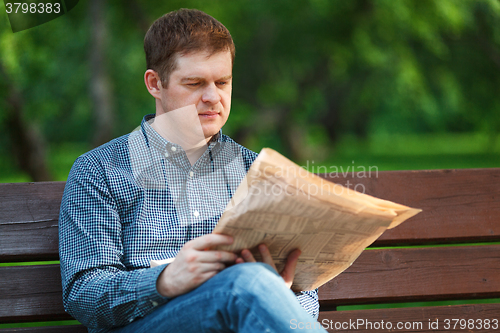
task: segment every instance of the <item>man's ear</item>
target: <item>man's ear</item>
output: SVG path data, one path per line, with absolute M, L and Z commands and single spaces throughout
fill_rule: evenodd
M 157 99 L 161 99 L 160 90 L 162 89 L 161 80 L 158 74 L 158 73 L 151 69 L 149 69 L 145 72 L 144 77 L 144 81 L 149 93 L 155 98 Z

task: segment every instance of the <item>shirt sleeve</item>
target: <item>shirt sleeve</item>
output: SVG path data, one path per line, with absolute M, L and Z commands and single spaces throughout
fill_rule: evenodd
M 74 164 L 67 181 L 61 205 L 59 221 L 59 246 L 64 306 L 66 311 L 87 327 L 96 328 L 106 328 L 125 325 L 137 318 L 142 317 L 153 311 L 156 306 L 168 302 L 168 298 L 161 296 L 156 289 L 156 280 L 166 265 L 129 271 L 122 262 L 123 250 L 120 218 L 114 201 L 105 182 L 103 169 L 87 155 L 83 155 Z
M 301 305 L 314 319 L 318 319 L 319 313 L 319 312 L 318 289 L 314 289 L 316 290 L 297 292 L 295 294 L 298 300 Z

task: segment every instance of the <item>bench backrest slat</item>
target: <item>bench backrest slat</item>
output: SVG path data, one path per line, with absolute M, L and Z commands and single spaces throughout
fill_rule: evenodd
M 65 182 L 42 182 L 36 183 L 0 184 L 0 262 L 58 260 L 58 221 L 60 204 Z
M 377 197 L 424 210 L 420 213 L 396 228 L 387 231 L 375 242 L 373 246 L 384 246 L 397 245 L 469 242 L 493 242 L 500 241 L 500 168 L 494 169 L 435 170 L 425 171 L 386 171 L 363 178 L 351 173 L 343 175 L 338 178 L 333 174 L 321 176 L 345 186 L 349 183 L 350 188 L 365 189 L 366 193 Z

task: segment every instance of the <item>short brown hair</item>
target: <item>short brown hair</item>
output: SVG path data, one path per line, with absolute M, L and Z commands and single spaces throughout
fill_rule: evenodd
M 232 59 L 232 63 L 234 63 L 235 50 L 234 42 L 227 28 L 213 17 L 201 11 L 194 9 L 181 9 L 179 10 L 170 12 L 161 17 L 154 22 L 146 33 L 144 41 L 144 48 L 146 56 L 147 69 L 151 69 L 157 72 L 161 79 L 163 87 L 167 87 L 170 74 L 176 69 L 176 55 L 184 55 L 194 51 L 208 51 L 210 55 L 223 51 L 230 51 Z

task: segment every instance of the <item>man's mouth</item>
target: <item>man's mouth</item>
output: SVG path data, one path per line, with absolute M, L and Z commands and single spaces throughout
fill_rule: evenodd
M 219 114 L 219 112 L 215 111 L 206 111 L 204 112 L 198 114 L 198 115 L 204 118 L 214 118 L 218 116 Z

